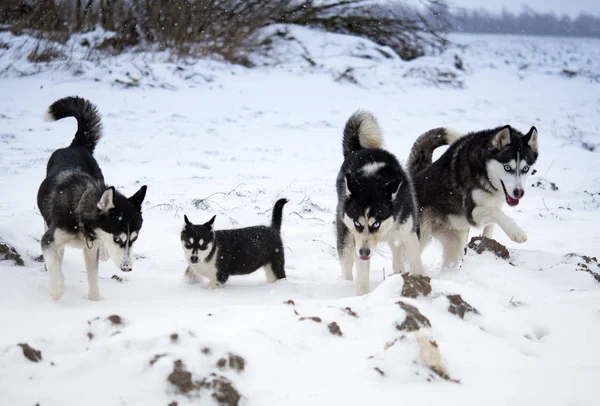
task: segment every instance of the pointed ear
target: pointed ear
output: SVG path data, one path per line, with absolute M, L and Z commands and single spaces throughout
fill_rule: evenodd
M 184 215 L 184 221 L 186 226 L 190 226 L 193 225 L 189 220 L 185 214 Z
M 395 190 L 391 195 L 391 200 L 394 201 L 395 201 L 398 195 L 403 184 L 403 180 L 402 182 L 401 180 L 398 186 Z
M 206 224 L 205 222 L 205 226 L 209 227 L 211 229 L 213 228 L 213 224 L 216 218 L 216 215 L 214 215 Z
M 525 140 L 528 145 L 533 151 L 538 152 L 538 132 L 535 126 L 532 126 L 530 130 L 524 137 Z
M 139 209 L 141 209 L 142 204 L 146 194 L 147 189 L 147 185 L 143 185 L 135 194 L 129 198 L 129 200 L 133 206 Z
M 355 191 L 348 173 L 345 176 L 345 190 L 346 194 L 348 197 L 355 193 L 357 191 Z
M 104 212 L 108 212 L 111 209 L 115 207 L 114 204 L 114 191 L 116 190 L 112 186 L 105 190 L 97 204 L 98 209 L 99 209 Z
M 510 144 L 511 140 L 510 135 L 510 131 L 511 127 L 509 126 L 505 126 L 505 127 L 501 129 L 498 133 L 495 134 L 493 139 L 492 142 L 493 147 L 497 149 L 502 149 L 508 145 Z

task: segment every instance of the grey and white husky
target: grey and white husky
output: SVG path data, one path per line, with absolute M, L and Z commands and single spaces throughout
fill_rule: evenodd
M 51 156 L 47 165 L 47 174 L 38 191 L 37 200 L 39 208 L 44 219 L 46 231 L 41 239 L 41 246 L 50 281 L 50 294 L 53 300 L 59 300 L 64 292 L 64 281 L 62 267 L 65 245 L 71 245 L 83 249 L 84 257 L 88 280 L 88 300 L 100 300 L 98 281 L 98 262 L 101 253 L 107 253 L 122 271 L 127 272 L 132 270 L 132 247 L 137 238 L 142 226 L 141 208 L 146 192 L 146 186 L 142 186 L 132 197 L 126 198 L 113 187 L 106 185 L 101 170 L 92 154 L 103 132 L 97 108 L 87 100 L 77 97 L 68 97 L 55 101 L 48 109 L 46 119 L 57 120 L 73 116 L 77 121 L 78 127 L 74 138 L 69 147 L 56 150 Z
M 398 273 L 404 272 L 404 254 L 406 254 L 411 272 L 415 274 L 423 274 L 418 238 L 419 225 L 412 183 L 395 156 L 383 149 L 383 139 L 378 122 L 372 114 L 364 111 L 358 111 L 350 117 L 345 126 L 343 137 L 343 154 L 345 159 L 338 174 L 336 185 L 338 200 L 336 217 L 337 239 L 337 247 L 344 279 L 353 280 L 353 267 L 356 262 L 357 294 L 361 295 L 369 292 L 370 259 L 380 241 L 389 243 L 393 256 L 393 272 Z
M 443 245 L 443 267 L 458 265 L 462 259 L 470 227 L 484 228 L 483 236 L 491 237 L 496 223 L 511 240 L 520 243 L 527 241 L 526 233 L 501 210 L 504 202 L 515 207 L 524 196 L 528 177 L 532 172 L 538 156 L 538 131 L 534 126 L 525 135 L 509 125 L 488 130 L 470 133 L 463 136 L 452 130 L 441 128 L 430 130 L 419 137 L 413 145 L 407 164 L 414 183 L 421 216 L 421 249 L 425 248 L 434 237 Z M 444 145 L 451 145 L 436 161 L 432 162 L 433 150 Z

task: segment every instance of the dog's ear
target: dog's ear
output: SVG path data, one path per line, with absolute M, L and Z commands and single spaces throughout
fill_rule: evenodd
M 193 225 L 189 220 L 185 214 L 184 215 L 184 219 L 186 227 L 189 226 Z
M 393 189 L 391 196 L 391 200 L 394 201 L 395 201 L 397 197 L 404 182 L 402 181 L 401 180 L 397 188 Z
M 511 127 L 507 125 L 494 135 L 492 142 L 493 147 L 497 149 L 502 149 L 508 145 L 510 144 L 511 140 L 510 133 Z
M 147 185 L 144 185 L 132 196 L 129 199 L 130 203 L 135 207 L 138 209 L 141 209 L 142 204 L 146 194 L 147 189 Z
M 105 190 L 97 204 L 97 208 L 104 212 L 108 212 L 110 210 L 115 207 L 114 204 L 114 194 L 115 190 L 112 186 Z
M 212 230 L 214 222 L 216 218 L 216 215 L 214 215 L 206 224 L 205 222 L 205 226 L 209 227 Z
M 533 151 L 538 152 L 538 132 L 535 126 L 532 126 L 529 132 L 524 136 L 524 140 Z
M 347 196 L 351 196 L 353 194 L 357 192 L 355 186 L 352 181 L 349 174 L 345 174 L 345 192 Z

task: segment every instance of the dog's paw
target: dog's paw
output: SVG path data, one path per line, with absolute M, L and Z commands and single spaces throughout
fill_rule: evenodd
M 88 294 L 88 300 L 93 301 L 99 301 L 101 298 L 98 290 L 90 290 Z
M 512 224 L 504 230 L 509 238 L 513 241 L 518 243 L 522 243 L 526 241 L 527 241 L 527 236 L 525 232 L 519 227 L 515 224 Z
M 360 296 L 368 294 L 370 290 L 369 288 L 369 284 L 357 284 L 356 288 L 356 292 L 357 296 Z
M 205 288 L 207 290 L 211 290 L 221 288 L 223 285 L 221 283 L 214 281 L 212 281 L 208 283 Z
M 64 287 L 64 281 L 51 281 L 50 286 L 50 295 L 52 299 L 52 300 L 56 301 L 60 300 L 63 295 L 65 290 Z

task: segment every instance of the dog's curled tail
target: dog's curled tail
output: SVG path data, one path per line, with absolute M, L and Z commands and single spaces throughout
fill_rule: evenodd
M 272 219 L 272 228 L 277 229 L 275 230 L 280 231 L 282 222 L 282 213 L 284 205 L 289 202 L 289 200 L 285 198 L 284 198 L 277 200 L 277 201 L 274 206 L 273 210 Z
M 423 170 L 432 164 L 433 153 L 436 148 L 446 145 L 451 145 L 463 135 L 455 130 L 447 128 L 437 128 L 428 131 L 421 135 L 415 142 L 412 147 L 407 163 L 409 174 L 413 175 Z
M 48 109 L 46 113 L 46 119 L 49 121 L 55 121 L 60 120 L 66 117 L 73 117 L 77 120 L 78 126 L 75 136 L 70 146 L 75 147 L 83 147 L 88 149 L 91 154 L 102 135 L 102 131 L 101 118 L 95 105 L 87 100 L 77 96 L 61 98 L 54 102 Z
M 374 115 L 367 111 L 359 110 L 354 113 L 347 121 L 344 129 L 342 146 L 344 159 L 351 153 L 358 150 L 362 149 L 383 148 L 383 136 L 378 122 Z

